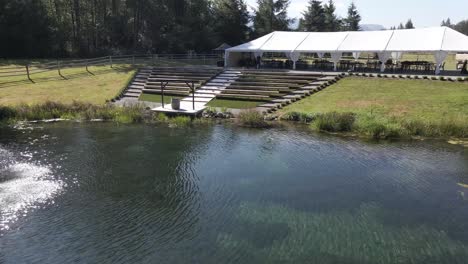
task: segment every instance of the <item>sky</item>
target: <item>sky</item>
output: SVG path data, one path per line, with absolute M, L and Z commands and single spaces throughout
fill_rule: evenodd
M 468 18 L 468 0 L 354 0 L 355 3 L 362 17 L 361 24 L 378 24 L 388 28 L 392 26 L 398 26 L 400 22 L 404 23 L 411 17 L 415 27 L 423 27 L 440 26 L 442 20 L 450 17 L 452 24 Z M 305 10 L 309 0 L 291 0 L 291 2 L 288 13 L 290 17 L 301 18 L 301 13 Z M 334 0 L 337 10 L 338 16 L 345 17 L 347 12 L 347 8 L 352 0 Z M 257 0 L 246 0 L 247 4 L 251 9 L 256 7 Z

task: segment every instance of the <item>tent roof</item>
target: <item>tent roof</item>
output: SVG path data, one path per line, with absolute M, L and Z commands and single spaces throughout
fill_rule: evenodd
M 336 51 L 348 34 L 347 32 L 333 32 L 329 33 L 321 32 L 311 32 L 308 36 L 295 50 L 298 51 L 302 51 L 306 52 L 308 51 L 325 52 Z
M 426 28 L 415 30 L 395 30 L 393 36 L 389 42 L 387 49 L 391 51 L 436 51 L 441 50 L 445 32 L 448 29 L 453 32 L 453 30 L 445 27 L 439 27 L 437 28 Z M 468 46 L 464 47 L 468 49 Z
M 305 37 L 306 39 L 310 33 L 306 32 L 274 32 L 271 37 L 261 48 L 262 51 L 290 51 L 296 49 L 297 46 L 304 41 Z
M 373 52 L 390 51 L 413 52 L 433 52 L 437 51 L 460 52 L 468 52 L 468 36 L 447 27 L 436 27 L 430 28 L 399 30 L 373 31 L 347 32 L 274 32 L 252 41 L 226 50 L 229 52 L 291 52 L 295 51 L 300 52 Z
M 349 32 L 344 41 L 341 44 L 337 50 L 345 52 L 362 51 L 369 51 L 376 52 L 385 51 L 388 43 L 392 36 L 393 32 L 394 31 L 387 30 L 383 31 L 371 31 Z
M 218 47 L 213 50 L 216 51 L 223 51 L 232 47 L 233 46 L 228 45 L 230 44 L 224 43 L 222 44 Z
M 260 50 L 261 47 L 272 37 L 274 33 L 271 33 L 264 36 L 254 40 L 247 43 L 245 43 L 229 49 L 226 50 L 228 51 L 247 52 L 252 52 Z

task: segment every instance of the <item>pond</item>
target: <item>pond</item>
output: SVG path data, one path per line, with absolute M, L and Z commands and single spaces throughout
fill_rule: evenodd
M 226 125 L 210 125 L 193 128 L 175 128 L 135 125 L 61 123 L 17 128 L 0 128 L 0 263 L 229 263 L 346 263 L 350 264 L 401 263 L 466 263 L 468 255 L 468 155 L 465 148 L 436 141 L 369 142 L 315 134 L 301 128 L 281 128 L 266 130 L 253 130 Z

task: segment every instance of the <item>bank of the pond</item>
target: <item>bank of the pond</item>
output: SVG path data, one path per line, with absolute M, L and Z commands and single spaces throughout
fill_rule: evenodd
M 16 106 L 0 106 L 0 124 L 9 124 L 27 121 L 55 122 L 58 121 L 103 121 L 127 124 L 144 123 L 149 124 L 158 123 L 162 123 L 177 127 L 183 127 L 191 125 L 201 125 L 211 123 L 215 120 L 220 121 L 230 121 L 236 125 L 244 127 L 257 128 L 268 128 L 282 125 L 277 122 L 268 122 L 262 114 L 254 110 L 243 110 L 236 117 L 226 109 L 217 112 L 214 108 L 207 108 L 201 117 L 192 117 L 180 115 L 167 115 L 163 113 L 156 113 L 152 111 L 143 104 L 137 104 L 126 106 L 117 106 L 113 104 L 97 105 L 75 101 L 70 104 L 65 104 L 57 102 L 48 101 L 41 104 L 35 104 L 31 105 L 23 104 Z
M 312 128 L 316 130 L 332 132 L 350 132 L 365 136 L 378 138 L 416 136 L 433 137 L 453 137 L 464 138 L 468 137 L 468 84 L 464 83 L 423 80 L 398 80 L 361 78 L 352 77 L 346 78 L 315 95 L 286 107 L 279 112 L 280 118 L 284 120 L 298 121 L 310 123 Z
M 132 106 L 119 107 L 112 104 L 97 105 L 75 101 L 69 104 L 48 101 L 44 103 L 31 105 L 23 104 L 15 106 L 0 106 L 0 123 L 14 123 L 24 121 L 40 121 L 49 120 L 62 121 L 66 120 L 83 121 L 106 121 L 126 124 L 139 123 L 167 123 L 176 126 L 184 126 L 195 123 L 196 124 L 206 122 L 206 119 L 194 119 L 194 122 L 190 117 L 184 116 L 179 116 L 169 117 L 163 114 L 154 113 L 141 104 L 131 105 Z
M 192 118 L 185 116 L 168 116 L 164 114 L 152 112 L 142 104 L 120 107 L 111 104 L 99 105 L 74 101 L 69 104 L 48 101 L 44 103 L 31 105 L 23 104 L 15 106 L 0 106 L 0 123 L 13 123 L 21 121 L 62 120 L 95 121 L 96 120 L 128 124 L 133 123 L 166 123 L 176 126 L 184 126 L 194 124 L 203 124 L 211 122 L 212 120 L 231 119 L 233 123 L 244 127 L 261 128 L 268 128 L 274 126 L 282 126 L 281 122 L 271 122 L 271 116 L 265 116 L 254 110 L 242 110 L 234 120 L 232 113 L 218 113 L 209 108 L 201 118 Z M 309 124 L 311 129 L 322 132 L 344 133 L 359 136 L 377 138 L 394 138 L 418 136 L 440 138 L 455 138 L 462 139 L 468 137 L 468 122 L 450 119 L 443 119 L 438 122 L 426 122 L 409 118 L 397 117 L 386 117 L 371 113 L 336 112 L 312 113 L 289 111 L 281 114 L 279 119 Z

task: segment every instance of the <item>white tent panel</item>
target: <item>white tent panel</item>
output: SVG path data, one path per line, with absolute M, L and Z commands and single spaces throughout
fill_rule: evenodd
M 285 52 L 290 58 L 295 59 L 299 57 L 300 53 L 316 53 L 322 58 L 324 53 L 330 53 L 338 59 L 342 52 L 351 52 L 356 55 L 360 52 L 376 52 L 381 54 L 380 59 L 382 61 L 389 59 L 392 53 L 394 60 L 401 56 L 402 52 L 430 52 L 434 54 L 438 60 L 437 64 L 442 63 L 448 53 L 460 52 L 464 52 L 468 53 L 468 36 L 467 36 L 447 27 L 438 27 L 434 28 L 430 28 L 399 30 L 355 32 L 274 32 L 255 40 L 226 50 L 226 65 L 230 66 L 235 64 L 242 56 L 232 55 L 247 52 L 253 53 L 258 57 L 264 52 Z
M 274 34 L 260 49 L 265 52 L 290 52 L 296 49 L 304 40 L 310 33 L 306 32 L 275 32 Z
M 437 51 L 441 49 L 445 28 L 443 27 L 436 28 L 411 29 L 405 30 L 395 30 L 393 35 L 387 47 L 387 51 L 397 51 L 416 52 L 420 52 Z
M 319 53 L 336 51 L 348 34 L 348 32 L 332 32 L 328 33 L 324 32 L 311 32 L 308 36 L 296 49 L 296 51 L 305 52 L 321 52 Z
M 337 50 L 344 52 L 363 51 L 374 52 L 378 52 L 386 50 L 387 45 L 391 37 L 392 37 L 393 31 L 368 31 L 364 32 L 350 32 L 341 44 Z
M 226 51 L 231 52 L 253 52 L 258 50 L 276 33 L 274 32 L 254 40 L 226 50 Z
M 446 28 L 445 35 L 444 33 L 444 38 L 441 50 L 447 51 L 466 52 L 468 51 L 468 36 L 465 35 L 450 28 Z

